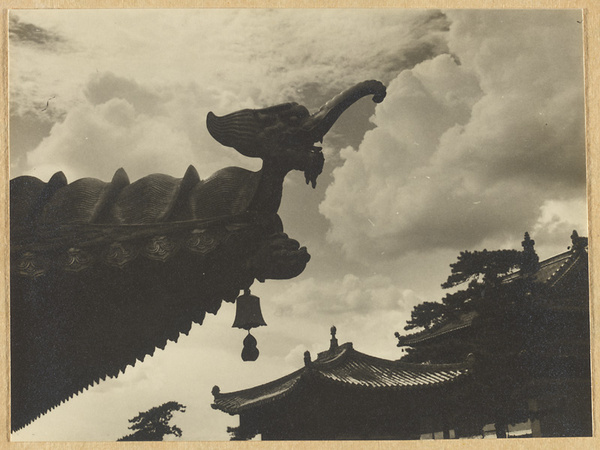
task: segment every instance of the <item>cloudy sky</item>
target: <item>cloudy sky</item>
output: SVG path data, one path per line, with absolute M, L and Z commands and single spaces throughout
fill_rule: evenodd
M 216 143 L 208 134 L 204 123 L 208 110 L 220 115 L 250 107 L 264 107 L 295 100 L 313 111 L 338 92 L 366 79 L 378 79 L 388 86 L 388 96 L 379 106 L 364 98 L 345 113 L 324 140 L 326 164 L 315 191 L 305 185 L 303 173 L 291 173 L 286 180 L 280 213 L 287 233 L 307 246 L 312 258 L 304 273 L 293 280 L 256 283 L 251 291 L 260 297 L 267 326 L 254 330 L 262 354 L 255 363 L 243 363 L 239 357 L 245 332 L 231 328 L 235 307 L 229 303 L 186 336 L 118 377 L 97 385 L 12 436 L 19 440 L 114 440 L 126 434 L 129 417 L 171 399 L 187 405 L 187 411 L 172 420 L 183 429 L 183 440 L 227 440 L 226 426 L 237 425 L 237 418 L 210 409 L 212 385 L 218 384 L 224 393 L 266 382 L 300 368 L 305 349 L 314 354 L 328 347 L 330 325 L 337 325 L 339 342 L 352 341 L 357 350 L 393 360 L 402 357 L 395 345 L 394 331 L 402 331 L 414 304 L 443 297 L 440 286 L 460 250 L 519 248 L 524 232 L 530 231 L 541 259 L 566 250 L 572 229 L 587 234 L 581 11 L 335 10 L 29 10 L 10 13 L 10 86 L 11 176 L 33 175 L 45 180 L 61 169 L 70 181 L 91 176 L 107 181 L 122 166 L 133 180 L 157 171 L 181 178 L 191 163 L 204 179 L 219 168 L 234 165 L 256 170 L 260 164 Z

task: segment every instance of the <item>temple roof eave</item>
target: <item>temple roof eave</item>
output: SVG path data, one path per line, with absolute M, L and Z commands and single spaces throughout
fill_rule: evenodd
M 362 389 L 382 391 L 411 391 L 448 384 L 470 373 L 471 361 L 455 364 L 419 364 L 388 360 L 364 354 L 353 349 L 351 343 L 346 343 L 331 351 L 321 353 L 318 359 L 295 372 L 274 381 L 247 389 L 228 393 L 220 393 L 218 389 L 213 391 L 214 399 L 213 408 L 233 415 L 283 399 L 309 379 L 330 388 L 335 385 L 349 387 L 353 389 Z

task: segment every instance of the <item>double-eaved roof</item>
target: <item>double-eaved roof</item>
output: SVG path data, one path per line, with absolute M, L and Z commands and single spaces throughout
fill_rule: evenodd
M 470 371 L 471 361 L 455 364 L 415 364 L 378 358 L 356 351 L 350 342 L 339 346 L 332 346 L 328 351 L 320 353 L 315 361 L 310 361 L 309 355 L 305 355 L 305 366 L 298 370 L 274 381 L 247 389 L 228 393 L 221 393 L 218 387 L 213 388 L 214 403 L 212 407 L 233 415 L 268 403 L 278 401 L 294 391 L 304 383 L 315 381 L 324 385 L 333 384 L 355 388 L 377 390 L 392 390 L 417 389 L 443 385 L 453 382 L 468 375 Z

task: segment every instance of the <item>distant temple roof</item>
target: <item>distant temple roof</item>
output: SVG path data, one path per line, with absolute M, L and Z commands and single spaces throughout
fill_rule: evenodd
M 539 263 L 539 266 L 533 274 L 533 278 L 535 282 L 539 282 L 551 287 L 555 286 L 563 279 L 565 275 L 571 271 L 582 258 L 587 258 L 587 238 L 578 238 L 586 240 L 585 246 L 579 247 L 575 245 L 568 251 L 545 260 Z M 516 279 L 524 277 L 522 271 L 518 271 L 505 277 L 504 282 L 510 282 Z
M 475 311 L 470 311 L 459 316 L 457 319 L 450 322 L 444 322 L 431 329 L 423 330 L 419 332 L 404 336 L 397 336 L 399 343 L 396 345 L 400 347 L 405 346 L 409 346 L 446 334 L 470 327 L 473 321 L 479 314 Z
M 221 393 L 217 385 L 213 389 L 214 402 L 212 407 L 233 415 L 258 406 L 281 399 L 309 380 L 321 382 L 325 386 L 329 383 L 351 387 L 379 390 L 390 390 L 417 389 L 436 386 L 453 382 L 469 373 L 472 361 L 468 360 L 458 364 L 415 364 L 378 358 L 354 350 L 352 342 L 337 346 L 334 328 L 331 349 L 319 354 L 317 360 L 311 361 L 309 352 L 305 352 L 305 367 L 274 381 L 247 389 L 228 393 Z
M 533 281 L 551 288 L 555 287 L 584 260 L 587 262 L 588 241 L 586 237 L 581 237 L 574 231 L 571 237 L 573 244 L 569 251 L 557 255 L 540 262 L 537 266 L 534 272 L 530 274 Z M 440 336 L 470 327 L 473 321 L 479 314 L 474 311 L 460 314 L 457 319 L 448 322 L 444 322 L 434 327 L 404 336 L 397 335 L 398 342 L 397 347 L 411 346 Z M 504 277 L 502 283 L 509 283 L 522 278 L 528 274 L 524 271 L 520 270 Z

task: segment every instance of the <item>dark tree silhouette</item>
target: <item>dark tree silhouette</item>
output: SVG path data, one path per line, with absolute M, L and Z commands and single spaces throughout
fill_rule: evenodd
M 257 434 L 254 430 L 249 430 L 241 426 L 236 427 L 227 427 L 227 432 L 229 433 L 231 441 L 245 441 L 253 439 Z
M 534 249 L 534 242 L 526 232 L 521 251 L 509 250 L 462 252 L 451 266 L 451 273 L 441 287 L 461 289 L 444 297 L 440 303 L 427 302 L 416 306 L 405 329 L 421 327 L 426 329 L 405 339 L 396 333 L 406 353 L 400 360 L 412 363 L 449 363 L 470 360 L 471 370 L 469 384 L 455 399 L 465 417 L 458 418 L 458 423 L 471 423 L 467 429 L 457 429 L 460 435 L 475 435 L 485 424 L 494 423 L 497 437 L 505 437 L 508 425 L 551 415 L 560 410 L 567 411 L 567 397 L 571 396 L 570 380 L 582 380 L 584 373 L 589 375 L 589 366 L 585 361 L 589 352 L 586 348 L 587 308 L 578 314 L 575 301 L 586 301 L 588 281 L 582 266 L 572 272 L 561 272 L 565 282 L 559 285 L 547 283 L 549 274 L 547 263 L 540 269 L 539 259 Z M 581 264 L 587 264 L 587 241 L 573 233 L 573 250 L 568 260 L 577 261 L 581 255 Z M 537 397 L 554 396 L 548 406 L 532 412 L 528 400 Z M 588 395 L 581 393 L 572 395 L 574 403 Z M 553 263 L 564 261 L 564 254 Z
M 539 260 L 534 248 L 534 242 L 526 232 L 522 244 L 523 250 L 462 251 L 455 262 L 450 265 L 451 272 L 446 281 L 441 285 L 443 289 L 464 288 L 448 294 L 439 302 L 424 302 L 415 306 L 404 328 L 408 330 L 419 328 L 436 330 L 452 324 L 471 323 L 470 329 L 473 336 L 469 339 L 453 334 L 445 336 L 443 340 L 433 340 L 423 345 L 407 348 L 402 360 L 408 362 L 455 362 L 463 359 L 471 353 L 487 360 L 497 358 L 500 354 L 514 357 L 514 350 L 523 347 L 526 336 L 521 336 L 523 330 L 532 328 L 521 322 L 533 320 L 536 311 L 530 311 L 531 303 L 525 299 L 535 288 L 527 275 L 537 271 Z M 522 275 L 506 283 L 506 276 L 519 270 Z M 498 336 L 511 336 L 511 343 L 506 347 L 507 340 Z M 508 327 L 512 329 L 499 329 Z
M 520 399 L 526 398 L 527 371 L 523 361 L 523 352 L 532 345 L 532 330 L 542 321 L 531 299 L 537 288 L 528 274 L 535 273 L 539 260 L 533 248 L 533 242 L 526 232 L 522 250 L 466 251 L 460 253 L 456 262 L 450 265 L 451 273 L 441 287 L 447 289 L 464 286 L 464 288 L 448 294 L 439 302 L 425 302 L 415 307 L 405 329 L 421 328 L 427 329 L 460 323 L 468 318 L 470 325 L 463 333 L 448 334 L 442 339 L 436 339 L 407 349 L 402 361 L 416 363 L 446 363 L 464 360 L 472 354 L 474 362 L 474 374 L 470 396 L 463 399 L 469 406 L 470 413 L 484 421 L 494 421 L 498 437 L 505 437 L 504 432 L 509 419 L 526 421 L 527 414 Z M 522 274 L 506 283 L 506 276 L 520 269 Z M 486 405 L 494 405 L 492 414 Z
M 440 323 L 444 315 L 445 309 L 443 303 L 426 301 L 417 305 L 416 305 L 411 313 L 411 319 L 407 323 L 404 329 L 408 330 L 419 327 L 427 329 Z
M 451 273 L 446 282 L 442 284 L 442 288 L 451 288 L 469 281 L 475 281 L 490 285 L 495 285 L 501 277 L 520 267 L 523 259 L 523 252 L 515 250 L 501 250 L 489 251 L 485 249 L 482 251 L 466 252 L 461 252 L 456 263 L 451 264 Z
M 133 424 L 128 428 L 135 432 L 118 439 L 118 441 L 162 441 L 164 436 L 168 434 L 172 434 L 181 438 L 182 430 L 178 427 L 169 425 L 173 412 L 176 411 L 185 412 L 185 406 L 175 401 L 170 401 L 156 407 L 154 407 L 145 412 L 141 412 L 132 419 L 128 421 Z
M 502 278 L 508 274 L 523 267 L 528 267 L 536 262 L 537 256 L 526 248 L 525 244 L 530 242 L 528 234 L 526 234 L 523 251 L 512 250 L 478 251 L 465 251 L 460 253 L 456 262 L 450 265 L 451 273 L 445 282 L 441 285 L 445 290 L 468 283 L 466 288 L 446 295 L 441 302 L 433 302 L 427 301 L 415 306 L 404 330 L 409 330 L 420 327 L 428 329 L 448 320 L 454 319 L 460 313 L 472 311 L 475 307 L 477 300 L 485 295 L 486 290 L 495 289 Z

